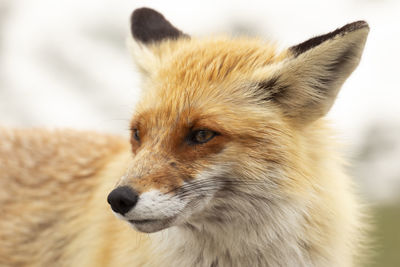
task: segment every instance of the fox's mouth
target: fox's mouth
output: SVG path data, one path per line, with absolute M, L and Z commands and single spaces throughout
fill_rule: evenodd
M 135 224 L 143 224 L 155 222 L 156 222 L 161 220 L 153 219 L 146 219 L 144 220 L 129 220 L 130 223 Z
M 172 218 L 152 219 L 131 220 L 127 221 L 137 230 L 141 232 L 150 233 L 159 231 L 164 229 L 170 227 L 174 219 L 174 217 L 170 217 Z

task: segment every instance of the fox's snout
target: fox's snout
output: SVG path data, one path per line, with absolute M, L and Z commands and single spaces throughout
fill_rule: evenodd
M 131 210 L 136 204 L 138 200 L 138 193 L 128 186 L 120 186 L 115 189 L 109 194 L 107 198 L 107 202 L 110 204 L 111 208 L 114 212 L 119 213 L 123 215 Z

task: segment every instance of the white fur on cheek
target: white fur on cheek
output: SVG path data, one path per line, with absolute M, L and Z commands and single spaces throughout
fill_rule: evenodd
M 145 192 L 140 195 L 136 205 L 128 212 L 123 215 L 117 214 L 118 218 L 129 221 L 132 220 L 154 220 L 173 219 L 174 223 L 181 223 L 185 221 L 194 213 L 200 212 L 214 196 L 215 192 L 219 189 L 220 185 L 217 177 L 224 173 L 225 168 L 221 166 L 211 166 L 204 170 L 198 173 L 192 183 L 186 183 L 182 185 L 182 188 L 189 186 L 190 190 L 185 192 L 184 197 L 180 197 L 178 192 L 174 192 L 174 194 L 166 194 L 155 189 Z M 214 182 L 211 181 L 215 178 Z
M 178 198 L 173 195 L 165 194 L 157 190 L 150 190 L 152 191 L 145 192 L 141 194 L 137 203 L 135 207 L 125 214 L 125 218 L 129 220 L 137 220 L 160 219 L 165 219 L 173 217 L 178 215 L 183 209 L 188 202 Z

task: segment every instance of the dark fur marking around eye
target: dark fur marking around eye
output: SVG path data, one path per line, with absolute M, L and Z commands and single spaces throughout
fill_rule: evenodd
M 295 46 L 290 47 L 289 49 L 296 57 L 301 54 L 321 44 L 322 43 L 339 35 L 344 35 L 347 33 L 363 28 L 368 27 L 368 24 L 364 21 L 359 21 L 351 23 L 350 23 L 332 32 L 312 38 Z
M 171 24 L 163 15 L 152 9 L 148 8 L 139 8 L 134 11 L 131 16 L 131 32 L 134 38 L 146 44 L 154 42 L 158 42 L 167 39 L 176 39 L 183 36 L 187 36 Z

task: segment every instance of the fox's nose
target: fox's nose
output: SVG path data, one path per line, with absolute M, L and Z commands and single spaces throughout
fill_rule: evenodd
M 118 187 L 115 189 L 108 195 L 107 200 L 109 204 L 110 204 L 113 211 L 119 213 L 123 215 L 126 213 L 136 205 L 138 199 L 138 195 L 133 189 L 128 186 L 121 186 L 123 187 Z

